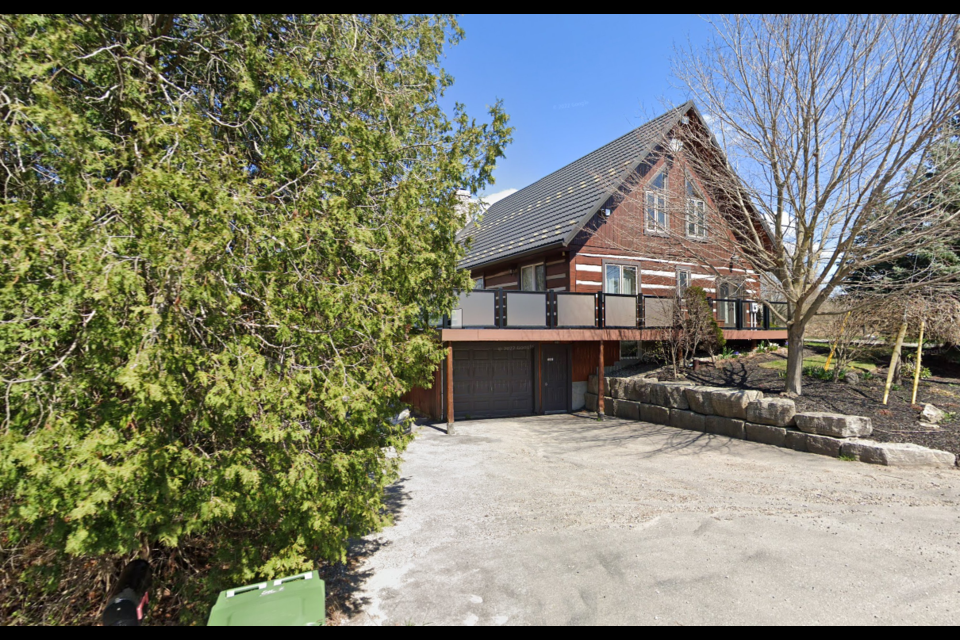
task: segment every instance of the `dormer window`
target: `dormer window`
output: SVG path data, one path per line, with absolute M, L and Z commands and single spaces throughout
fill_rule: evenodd
M 668 232 L 667 203 L 666 193 L 667 181 L 666 171 L 660 171 L 648 184 L 646 195 L 646 230 L 653 233 L 664 234 Z
M 706 238 L 706 216 L 705 203 L 703 199 L 700 195 L 693 181 L 688 176 L 686 180 L 687 209 L 686 212 L 686 236 L 690 238 Z

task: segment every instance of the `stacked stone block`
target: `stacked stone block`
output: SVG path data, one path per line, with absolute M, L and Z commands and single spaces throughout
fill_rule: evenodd
M 604 407 L 606 415 L 756 442 L 799 451 L 834 457 L 850 458 L 867 463 L 906 467 L 955 466 L 954 454 L 910 444 L 877 443 L 866 439 L 873 431 L 870 418 L 820 412 L 797 413 L 794 401 L 786 398 L 764 398 L 761 391 L 700 386 L 687 382 L 665 382 L 644 378 L 606 378 Z M 589 376 L 586 409 L 597 411 L 597 376 Z

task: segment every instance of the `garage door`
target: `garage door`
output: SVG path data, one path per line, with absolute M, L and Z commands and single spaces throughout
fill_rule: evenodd
M 533 345 L 521 345 L 486 344 L 482 345 L 454 345 L 454 413 L 456 419 L 486 418 L 528 415 L 534 413 L 534 388 Z

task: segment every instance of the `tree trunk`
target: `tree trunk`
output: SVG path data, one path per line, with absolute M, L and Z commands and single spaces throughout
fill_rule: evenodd
M 798 328 L 794 322 L 788 329 L 788 350 L 785 389 L 788 394 L 802 395 L 802 368 L 803 370 L 804 331 L 803 327 Z
M 922 353 L 924 337 L 925 319 L 921 319 L 920 331 L 917 346 L 917 353 L 916 358 L 911 405 L 915 405 L 917 397 L 919 383 L 921 375 L 922 365 Z
M 900 356 L 903 342 L 907 327 L 907 323 L 905 322 L 900 326 L 891 358 L 890 369 L 889 367 L 882 404 L 887 405 L 890 390 L 895 380 L 899 381 L 899 376 L 901 361 Z

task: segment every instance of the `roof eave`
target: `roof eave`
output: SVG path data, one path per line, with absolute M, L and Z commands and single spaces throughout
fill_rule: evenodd
M 499 257 L 497 259 L 480 262 L 473 264 L 462 264 L 459 268 L 470 269 L 485 268 L 503 263 L 515 261 L 524 257 L 536 254 L 546 250 L 560 248 L 566 246 L 560 239 L 547 244 L 538 246 L 522 252 Z

